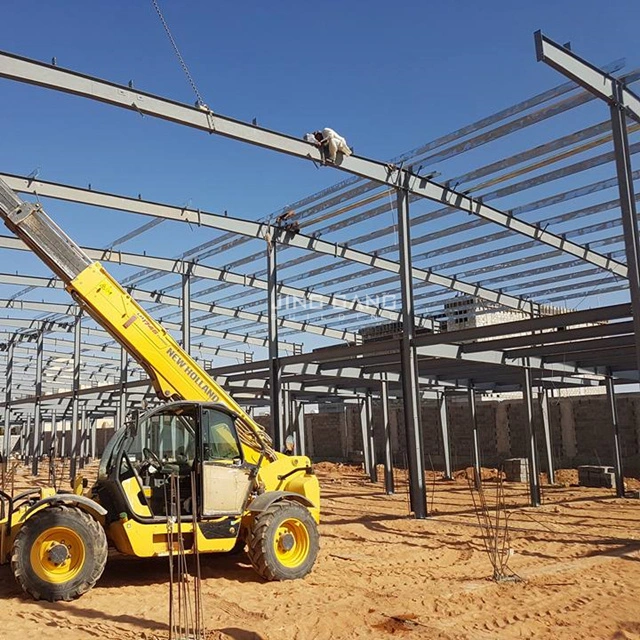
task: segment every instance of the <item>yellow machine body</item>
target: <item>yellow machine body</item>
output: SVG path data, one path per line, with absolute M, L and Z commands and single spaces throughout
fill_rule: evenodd
M 140 557 L 161 556 L 173 552 L 177 533 L 186 552 L 222 552 L 231 550 L 240 541 L 246 541 L 251 564 L 264 579 L 275 580 L 302 578 L 312 569 L 319 545 L 316 525 L 320 519 L 320 488 L 307 456 L 288 456 L 274 450 L 268 435 L 196 361 L 188 355 L 164 328 L 149 315 L 98 262 L 94 262 L 48 217 L 39 204 L 24 203 L 0 178 L 0 218 L 59 277 L 78 305 L 106 330 L 146 371 L 158 396 L 169 404 L 147 412 L 146 416 L 184 406 L 196 416 L 191 431 L 200 450 L 178 457 L 176 448 L 173 462 L 167 457 L 129 458 L 124 437 L 131 444 L 137 436 L 123 429 L 112 437 L 113 448 L 103 455 L 97 482 L 86 495 L 82 495 L 83 480 L 76 477 L 72 493 L 57 493 L 52 489 L 40 489 L 14 498 L 0 491 L 0 563 L 11 561 L 17 581 L 33 597 L 54 600 L 76 598 L 94 585 L 107 562 L 107 541 L 124 554 Z M 160 504 L 162 491 L 168 486 L 167 477 L 176 478 L 185 485 L 190 479 L 201 501 L 198 511 L 180 504 L 179 535 L 174 517 Z M 207 424 L 209 452 L 204 455 L 203 419 L 219 410 L 231 426 L 226 439 L 212 440 L 217 425 Z M 164 462 L 179 468 L 179 474 L 163 469 Z M 233 459 L 224 453 L 236 447 Z M 137 452 L 151 451 L 145 444 Z M 120 456 L 116 463 L 109 457 Z M 156 470 L 150 463 L 155 458 Z

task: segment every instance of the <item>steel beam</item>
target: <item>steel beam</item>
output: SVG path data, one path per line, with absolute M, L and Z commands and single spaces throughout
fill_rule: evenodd
M 382 422 L 384 437 L 384 477 L 385 491 L 387 495 L 391 495 L 395 493 L 393 465 L 389 401 L 388 381 L 384 378 L 380 384 Z
M 613 437 L 614 468 L 616 483 L 616 495 L 620 498 L 625 496 L 624 481 L 624 470 L 622 458 L 619 429 L 619 424 L 616 400 L 614 380 L 611 376 L 607 376 L 606 383 L 607 397 L 609 405 L 612 425 Z
M 424 473 L 424 455 L 422 439 L 421 410 L 421 402 L 418 378 L 417 355 L 414 341 L 415 335 L 413 288 L 412 278 L 413 274 L 411 255 L 411 223 L 409 213 L 409 199 L 407 189 L 397 189 L 398 231 L 398 244 L 401 269 L 400 274 L 403 326 L 401 345 L 401 354 L 403 402 L 409 475 L 411 509 L 418 520 L 427 517 L 425 477 Z
M 525 422 L 528 441 L 529 475 L 530 497 L 531 506 L 539 506 L 541 502 L 536 442 L 533 415 L 533 393 L 531 371 L 529 367 L 523 367 L 523 381 L 522 386 L 525 411 Z
M 311 161 L 317 164 L 323 162 L 321 151 L 313 145 L 295 138 L 215 114 L 207 108 L 190 107 L 149 94 L 10 54 L 0 54 L 0 76 L 81 96 L 188 126 Z M 597 260 L 606 268 L 611 263 L 609 259 L 578 245 L 574 245 L 558 237 L 520 221 L 473 198 L 436 183 L 428 177 L 416 175 L 409 171 L 397 166 L 356 156 L 340 158 L 336 168 L 391 187 L 403 186 L 413 195 L 451 206 L 463 211 L 485 218 L 519 232 L 523 232 L 520 227 L 531 227 L 530 231 L 541 241 L 588 260 Z
M 326 295 L 309 290 L 304 290 L 281 284 L 278 288 L 278 294 L 309 300 L 315 304 L 324 304 L 356 312 L 397 321 L 401 317 L 398 312 L 388 310 L 363 304 L 357 300 L 349 300 L 333 294 Z M 124 252 L 83 247 L 83 251 L 93 260 L 142 267 L 170 273 L 181 271 L 183 262 L 179 260 Z M 245 287 L 258 289 L 268 291 L 268 282 L 255 276 L 234 273 L 195 263 L 190 263 L 193 277 L 216 280 Z M 20 250 L 29 250 L 18 238 L 0 235 L 0 248 Z M 213 303 L 203 303 L 202 310 L 229 316 L 228 308 L 218 306 Z M 298 330 L 304 330 L 303 323 L 285 320 L 282 325 Z M 420 321 L 422 327 L 432 328 L 434 323 L 426 318 Z M 255 319 L 234 311 L 233 316 Z M 140 297 L 151 296 L 149 293 L 137 290 Z M 163 294 L 160 298 L 168 303 L 172 298 Z M 311 325 L 310 332 L 325 334 L 324 330 L 314 332 L 314 325 Z M 344 335 L 332 336 L 344 340 Z
M 357 342 L 361 337 L 353 332 L 338 330 L 322 325 L 279 318 L 279 326 L 306 333 L 311 333 L 349 342 Z M 192 300 L 191 305 L 192 310 L 199 310 L 218 315 L 252 321 L 258 323 L 268 323 L 267 315 L 260 313 L 253 313 L 243 310 L 226 307 L 213 302 L 199 302 Z M 55 278 L 48 278 L 10 274 L 0 274 L 0 280 L 8 284 L 17 284 L 23 286 L 63 289 L 64 286 L 61 281 Z M 159 292 L 150 292 L 134 287 L 125 287 L 137 301 L 142 302 L 146 301 L 175 306 L 181 305 L 181 299 Z M 122 253 L 115 257 L 114 262 L 121 262 Z M 190 271 L 195 263 L 188 263 Z M 163 326 L 168 327 L 168 323 L 163 321 Z
M 270 231 L 269 225 L 238 218 L 183 208 L 71 187 L 64 185 L 52 185 L 60 189 L 45 189 L 44 183 L 38 181 L 36 186 L 38 195 L 44 195 L 41 191 L 47 191 L 47 196 L 108 208 L 161 218 L 165 218 L 228 231 L 251 238 L 261 238 Z M 333 243 L 300 233 L 294 233 L 276 229 L 272 238 L 278 243 L 330 256 L 397 274 L 400 268 L 397 262 L 354 249 L 344 244 Z M 491 290 L 481 286 L 431 271 L 415 268 L 412 273 L 416 279 L 503 305 L 507 307 L 536 313 L 538 305 L 526 300 Z M 29 193 L 35 186 L 26 187 L 30 182 L 19 177 L 0 174 L 11 188 L 22 193 Z M 423 319 L 421 324 L 432 328 L 434 324 L 428 319 Z M 108 249 L 101 252 L 106 256 L 112 253 L 119 253 Z M 66 197 L 51 195 L 57 193 L 65 193 Z M 23 189 L 17 188 L 21 180 L 23 185 Z
M 625 86 L 623 82 L 604 72 L 576 55 L 565 47 L 561 47 L 545 36 L 538 30 L 534 35 L 538 61 L 543 61 L 609 104 L 621 211 L 631 300 L 634 325 L 636 360 L 640 372 L 640 244 L 627 128 L 626 114 L 640 123 L 640 99 Z
M 597 97 L 602 99 L 611 105 L 620 104 L 628 115 L 640 123 L 640 98 L 626 87 L 621 87 L 622 91 L 619 95 L 617 87 L 620 81 L 616 78 L 589 63 L 575 54 L 569 49 L 556 43 L 537 30 L 534 34 L 537 60 L 544 62 L 575 82 Z
M 7 308 L 24 310 L 39 311 L 71 315 L 75 313 L 75 305 L 70 304 L 17 300 L 0 300 L 0 308 Z M 268 340 L 245 334 L 240 334 L 224 330 L 217 330 L 207 327 L 203 333 L 220 339 L 237 341 L 262 347 L 268 346 Z M 289 351 L 294 351 L 296 347 L 293 343 L 281 342 L 279 346 Z M 195 332 L 196 327 L 192 327 L 192 332 Z M 164 325 L 161 319 L 160 323 Z

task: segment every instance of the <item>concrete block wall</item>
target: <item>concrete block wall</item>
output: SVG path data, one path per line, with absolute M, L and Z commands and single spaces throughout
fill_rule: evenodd
M 553 461 L 557 469 L 587 464 L 612 466 L 613 462 L 613 440 L 608 401 L 605 394 L 585 397 L 552 398 L 549 407 Z M 488 401 L 478 399 L 476 403 L 482 465 L 496 467 L 506 458 L 527 457 L 528 443 L 522 400 Z M 306 414 L 305 429 L 308 453 L 316 460 L 340 460 L 361 462 L 363 449 L 359 405 L 349 404 L 326 413 Z M 640 476 L 640 393 L 617 396 L 622 454 L 626 473 Z M 452 462 L 456 470 L 472 465 L 472 442 L 471 419 L 467 397 L 460 395 L 447 398 Z M 422 421 L 426 468 L 443 469 L 444 461 L 439 407 L 437 401 L 425 401 L 422 407 Z M 406 443 L 402 403 L 395 401 L 390 405 L 391 440 L 394 463 L 402 467 L 406 460 Z M 373 418 L 377 462 L 383 461 L 384 443 L 381 406 L 378 401 L 373 402 Z M 540 407 L 537 400 L 534 404 L 534 418 L 541 471 L 547 469 Z M 100 456 L 114 430 L 100 420 L 96 432 L 96 450 Z M 45 430 L 42 450 L 46 456 L 49 450 L 51 434 Z M 257 421 L 270 431 L 269 415 L 256 417 Z M 68 428 L 57 436 L 70 442 L 71 436 Z
M 607 397 L 603 394 L 585 397 L 551 398 L 549 404 L 552 456 L 556 468 L 573 467 L 583 464 L 611 465 L 613 461 L 612 429 Z M 523 400 L 482 401 L 478 398 L 476 405 L 482 465 L 493 467 L 500 465 L 506 458 L 527 457 L 528 441 Z M 313 442 L 312 456 L 316 459 L 340 459 L 356 462 L 362 461 L 362 443 L 359 406 L 346 405 L 343 413 L 315 414 L 306 416 L 307 442 Z M 623 459 L 626 473 L 640 475 L 640 395 L 619 395 L 617 401 Z M 471 418 L 467 397 L 454 397 L 448 399 L 448 408 L 452 463 L 455 469 L 472 465 L 472 441 Z M 422 420 L 425 455 L 425 468 L 442 469 L 444 463 L 439 408 L 436 401 L 425 401 L 422 407 Z M 394 463 L 402 466 L 406 460 L 406 446 L 403 410 L 400 402 L 393 402 L 390 408 L 391 438 Z M 534 422 L 540 470 L 546 470 L 546 454 L 541 410 L 538 400 L 534 397 Z M 373 403 L 373 417 L 377 461 L 382 462 L 384 447 L 381 409 L 378 402 Z

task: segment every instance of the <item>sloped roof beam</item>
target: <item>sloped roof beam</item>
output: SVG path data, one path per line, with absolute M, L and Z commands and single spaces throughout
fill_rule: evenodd
M 26 310 L 50 313 L 57 313 L 72 316 L 77 314 L 77 307 L 72 304 L 67 305 L 60 303 L 0 299 L 0 308 Z M 222 331 L 206 328 L 206 334 L 220 339 L 236 341 L 263 347 L 267 347 L 267 340 L 244 334 L 239 334 L 224 330 Z M 294 351 L 296 346 L 292 343 L 284 342 L 279 342 L 280 348 L 287 351 Z
M 0 174 L 1 178 L 14 190 L 21 193 L 30 194 L 156 217 L 229 231 L 252 238 L 262 239 L 269 234 L 280 243 L 300 249 L 327 255 L 397 274 L 400 269 L 400 263 L 339 244 L 326 241 L 299 233 L 291 233 L 266 224 L 243 219 L 184 208 L 59 184 L 33 180 L 8 174 Z M 535 310 L 537 306 L 530 302 L 448 276 L 414 267 L 411 273 L 414 279 L 485 299 L 514 309 Z M 434 328 L 429 319 L 421 319 L 420 324 L 429 328 Z M 111 253 L 120 254 L 117 250 L 103 250 L 105 256 Z M 400 316 L 394 312 L 394 320 L 399 320 Z M 320 298 L 319 294 L 313 293 L 313 299 Z
M 559 45 L 537 30 L 534 34 L 537 60 L 542 61 L 568 77 L 591 93 L 612 105 L 621 103 L 627 115 L 640 123 L 640 98 L 625 86 L 621 86 L 619 97 L 617 87 L 619 80 L 574 54 L 567 48 Z
M 322 164 L 322 157 L 319 149 L 305 141 L 216 114 L 209 110 L 185 105 L 130 88 L 7 53 L 0 53 L 0 76 L 81 96 L 188 126 Z M 414 195 L 454 207 L 496 223 L 608 270 L 612 270 L 624 277 L 625 266 L 595 252 L 484 204 L 480 201 L 397 166 L 356 156 L 344 157 L 337 168 L 392 187 L 402 186 Z
M 316 334 L 348 342 L 357 342 L 361 339 L 357 333 L 334 329 L 321 325 L 278 318 L 279 325 L 296 331 Z M 266 314 L 261 314 L 220 306 L 212 302 L 199 302 L 192 300 L 191 305 L 192 310 L 198 310 L 217 315 L 247 320 L 257 323 L 267 324 L 268 318 Z M 8 274 L 0 274 L 0 280 L 5 284 L 17 284 L 21 286 L 31 286 L 64 289 L 62 282 L 56 278 L 49 278 L 33 276 L 24 276 Z M 181 298 L 171 296 L 160 292 L 154 293 L 135 288 L 126 287 L 138 301 L 154 302 L 172 306 L 181 306 Z

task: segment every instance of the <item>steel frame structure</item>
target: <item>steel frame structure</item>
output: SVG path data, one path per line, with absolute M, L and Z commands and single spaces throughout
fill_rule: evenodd
M 421 401 L 428 397 L 439 400 L 447 477 L 452 475 L 445 390 L 467 390 L 474 423 L 476 394 L 491 390 L 522 390 L 528 416 L 532 416 L 532 389 L 538 387 L 547 403 L 546 389 L 561 385 L 607 385 L 616 434 L 614 382 L 637 382 L 640 357 L 640 272 L 636 215 L 631 158 L 640 148 L 631 138 L 639 127 L 626 127 L 625 114 L 639 121 L 640 102 L 628 86 L 640 78 L 636 70 L 617 77 L 622 65 L 615 63 L 602 72 L 538 33 L 536 37 L 537 55 L 588 90 L 576 91 L 571 81 L 386 163 L 357 156 L 344 157 L 335 168 L 356 176 L 282 209 L 295 209 L 301 232 L 273 222 L 276 214 L 261 222 L 8 174 L 0 174 L 16 192 L 151 217 L 150 221 L 104 248 L 85 249 L 91 258 L 139 269 L 124 282 L 199 359 L 222 357 L 242 362 L 213 368 L 214 376 L 251 404 L 270 403 L 276 445 L 282 447 L 286 433 L 297 433 L 297 446 L 304 447 L 304 402 L 337 399 L 362 403 L 366 472 L 376 481 L 371 401 L 379 398 L 383 413 L 385 489 L 394 492 L 389 431 L 389 401 L 403 402 L 409 462 L 411 509 L 417 518 L 427 517 Z M 80 321 L 73 305 L 24 299 L 32 291 L 56 291 L 61 285 L 52 277 L 4 274 L 3 284 L 22 288 L 3 301 L 5 334 L 4 425 L 18 424 L 32 414 L 36 436 L 43 422 L 70 418 L 73 462 L 86 458 L 86 431 L 78 432 L 79 417 L 118 413 L 119 422 L 132 402 L 151 397 L 148 381 L 133 379 L 131 367 L 100 329 Z M 0 52 L 0 77 L 62 91 L 321 164 L 320 151 L 299 139 L 133 89 Z M 437 183 L 434 166 L 552 118 L 561 118 L 596 95 L 611 104 L 612 130 L 600 122 Z M 205 244 L 175 258 L 137 254 L 116 248 L 164 220 L 204 227 L 219 234 Z M 439 313 L 452 292 L 530 317 L 498 325 L 440 332 Z M 577 298 L 596 286 L 602 291 L 631 290 L 631 303 L 549 315 L 546 303 Z M 382 321 L 399 323 L 400 337 L 365 343 L 359 330 Z M 346 232 L 392 211 L 398 224 L 381 225 L 346 241 L 319 239 Z M 278 308 L 278 296 L 290 296 L 319 305 L 303 320 Z M 616 176 L 566 187 L 565 182 L 615 161 Z M 401 310 L 348 297 L 362 287 L 378 296 L 398 296 Z M 300 339 L 308 334 L 343 343 L 303 354 Z M 249 244 L 262 247 L 223 264 L 220 256 Z M 51 381 L 45 373 L 56 361 L 71 364 L 71 376 L 60 373 Z M 148 290 L 140 286 L 168 275 L 178 276 L 172 284 Z M 537 469 L 534 425 L 530 417 L 530 469 Z M 0 250 L 25 249 L 15 238 L 0 235 Z M 543 424 L 549 474 L 554 474 L 547 422 Z M 622 220 L 602 220 L 603 213 L 621 206 Z M 588 204 L 557 214 L 546 210 L 589 200 Z M 537 476 L 531 485 L 531 504 L 541 502 Z M 616 473 L 623 478 L 619 439 L 616 435 Z M 592 200 L 617 187 L 619 196 L 599 203 Z M 475 467 L 480 468 L 480 448 L 474 428 Z M 614 153 L 598 153 L 599 147 L 613 141 Z M 527 201 L 529 190 L 547 190 Z M 493 200 L 509 203 L 499 207 L 487 204 Z

